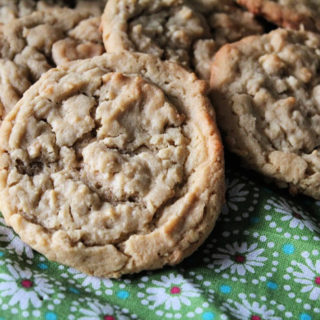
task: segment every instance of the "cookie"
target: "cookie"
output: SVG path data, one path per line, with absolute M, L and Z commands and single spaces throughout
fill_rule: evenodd
M 67 7 L 72 8 L 78 11 L 85 11 L 97 16 L 101 14 L 106 4 L 106 0 L 91 0 L 93 1 L 85 0 L 57 0 L 59 1 L 53 0 L 0 0 L 0 23 L 4 24 L 9 22 L 17 18 L 20 18 L 31 14 L 35 11 L 40 11 L 47 12 L 56 7 Z
M 49 10 L 53 7 L 57 6 L 61 7 L 62 6 L 67 6 L 67 2 L 60 1 L 46 0 L 38 0 L 40 1 L 32 0 L 0 0 L 0 23 L 4 24 L 17 18 L 19 18 L 33 13 L 33 11 L 44 11 Z
M 206 84 L 178 65 L 168 62 L 163 62 L 151 55 L 124 52 L 106 54 L 91 59 L 77 61 L 52 69 L 27 91 L 3 122 L 0 131 L 0 207 L 6 221 L 19 235 L 27 243 L 50 259 L 63 263 L 95 276 L 114 277 L 143 270 L 159 268 L 167 264 L 174 265 L 193 252 L 205 239 L 212 230 L 222 205 L 224 196 L 224 177 L 222 145 L 206 93 Z
M 249 168 L 256 170 L 277 181 L 279 185 L 289 187 L 292 193 L 300 192 L 320 200 L 320 84 L 320 35 L 310 32 L 278 29 L 266 35 L 248 37 L 238 42 L 224 46 L 216 55 L 212 68 L 211 84 L 212 92 L 212 100 L 216 110 L 219 125 L 223 132 L 226 144 L 230 150 L 240 156 Z
M 298 0 L 300 1 L 292 0 L 236 0 L 240 5 L 245 6 L 248 10 L 257 15 L 260 15 L 279 26 L 298 29 L 302 26 L 307 30 L 320 31 L 320 7 L 318 1 L 310 0 Z
M 171 0 L 148 0 L 144 1 L 126 0 L 110 0 L 107 4 L 102 20 L 103 39 L 107 51 L 114 52 L 125 50 L 148 53 L 158 56 L 162 59 L 177 62 L 191 70 L 195 70 L 202 79 L 209 80 L 210 74 L 210 67 L 214 54 L 223 44 L 241 39 L 244 36 L 263 32 L 263 28 L 249 12 L 245 12 L 235 6 L 232 0 L 201 0 L 193 1 Z
M 104 48 L 101 35 L 98 29 L 100 22 L 100 18 L 93 15 L 92 10 L 80 9 L 58 8 L 52 8 L 45 11 L 37 11 L 32 14 L 12 21 L 4 25 L 0 30 L 0 64 L 7 66 L 0 71 L 0 113 L 3 117 L 15 104 L 21 97 L 24 91 L 33 83 L 38 80 L 43 73 L 59 64 L 72 60 L 88 58 L 96 55 L 100 55 L 104 52 Z

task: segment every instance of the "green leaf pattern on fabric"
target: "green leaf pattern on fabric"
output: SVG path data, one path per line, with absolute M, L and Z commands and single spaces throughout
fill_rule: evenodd
M 74 269 L 51 262 L 25 245 L 0 218 L 0 320 L 19 319 L 74 320 L 180 319 L 221 320 L 235 319 L 246 320 L 279 320 L 283 319 L 316 320 L 320 318 L 320 202 L 306 197 L 291 198 L 285 191 L 279 191 L 261 182 L 249 173 L 229 171 L 227 175 L 227 203 L 211 236 L 198 251 L 178 266 L 127 277 L 117 280 L 102 279 L 85 275 Z

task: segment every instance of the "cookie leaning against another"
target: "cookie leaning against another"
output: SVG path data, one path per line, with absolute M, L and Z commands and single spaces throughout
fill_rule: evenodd
M 224 178 L 223 149 L 210 103 L 206 95 L 206 84 L 178 65 L 168 62 L 163 62 L 150 55 L 123 52 L 116 54 L 105 54 L 99 57 L 63 65 L 51 70 L 29 89 L 3 122 L 0 131 L 0 207 L 6 221 L 19 235 L 27 243 L 50 259 L 66 264 L 89 274 L 107 277 L 118 277 L 124 274 L 176 264 L 196 250 L 210 233 L 220 212 L 224 199 Z
M 254 14 L 263 16 L 263 17 L 279 26 L 298 29 L 303 25 L 307 30 L 320 31 L 320 5 L 319 1 L 311 0 L 239 0 L 235 0 L 241 5 L 245 7 Z
M 301 192 L 320 200 L 320 74 L 320 35 L 308 32 L 279 29 L 265 35 L 249 37 L 233 44 L 224 46 L 216 55 L 212 68 L 211 82 L 212 92 L 212 100 L 216 108 L 218 123 L 222 130 L 227 147 L 242 158 L 249 168 L 254 169 L 290 188 L 292 193 Z
M 190 69 L 194 69 L 202 79 L 209 80 L 210 74 L 210 66 L 215 52 L 226 43 L 236 41 L 247 35 L 263 33 L 263 28 L 254 18 L 252 14 L 244 11 L 235 6 L 232 0 L 148 0 L 144 1 L 128 0 L 109 0 L 102 18 L 103 39 L 108 52 L 115 52 L 123 50 L 127 50 L 152 54 L 157 56 L 164 60 L 170 60 L 178 63 Z
M 33 83 L 38 80 L 43 73 L 59 64 L 72 60 L 88 58 L 96 55 L 100 55 L 104 52 L 104 48 L 101 35 L 98 29 L 100 22 L 100 16 L 97 17 L 92 14 L 98 10 L 93 10 L 94 4 L 88 11 L 84 6 L 79 9 L 59 8 L 52 8 L 45 11 L 37 11 L 32 14 L 19 19 L 16 19 L 3 26 L 0 31 L 0 119 L 4 117 L 21 97 L 27 88 Z M 96 1 L 96 9 L 99 9 L 98 2 Z

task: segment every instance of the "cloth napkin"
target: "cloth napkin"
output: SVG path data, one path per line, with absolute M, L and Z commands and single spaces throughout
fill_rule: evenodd
M 116 320 L 139 319 L 153 320 L 174 319 L 224 320 L 231 319 L 256 320 L 280 320 L 284 319 L 305 320 L 316 320 L 320 318 L 320 202 L 304 196 L 291 197 L 286 190 L 280 190 L 265 182 L 257 175 L 229 163 L 227 171 L 227 202 L 212 234 L 197 252 L 177 266 L 131 276 L 124 277 L 119 280 L 102 279 L 88 276 L 66 266 L 50 262 L 43 256 L 33 251 L 19 239 L 13 231 L 4 224 L 4 220 L 0 217 L 0 320 L 33 319 L 56 320 Z

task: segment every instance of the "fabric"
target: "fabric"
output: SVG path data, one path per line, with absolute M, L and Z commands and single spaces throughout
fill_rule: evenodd
M 211 236 L 197 252 L 180 265 L 153 272 L 147 272 L 117 280 L 101 279 L 87 276 L 68 267 L 50 262 L 27 246 L 0 219 L 0 320 L 19 319 L 71 320 L 182 319 L 217 320 L 237 319 L 254 320 L 279 320 L 284 319 L 315 320 L 320 318 L 320 202 L 301 196 L 293 198 L 287 193 L 263 182 L 260 178 L 244 170 L 234 169 L 227 172 L 228 189 L 227 194 L 227 203 Z

